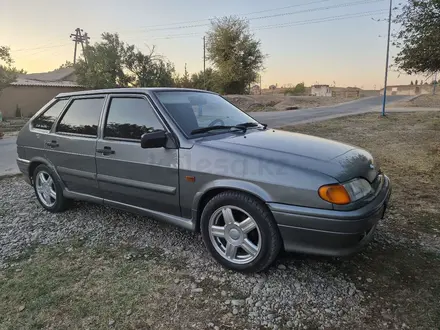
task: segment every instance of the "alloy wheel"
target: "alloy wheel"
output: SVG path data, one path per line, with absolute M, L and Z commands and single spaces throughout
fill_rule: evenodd
M 246 264 L 254 260 L 260 252 L 262 243 L 260 230 L 255 220 L 244 210 L 238 207 L 237 206 L 222 206 L 213 213 L 209 221 L 209 235 L 211 242 L 218 253 L 225 259 L 236 264 Z
M 54 206 L 56 202 L 56 190 L 54 182 L 50 174 L 45 171 L 40 171 L 37 175 L 35 184 L 37 193 L 40 200 L 45 206 L 50 208 Z

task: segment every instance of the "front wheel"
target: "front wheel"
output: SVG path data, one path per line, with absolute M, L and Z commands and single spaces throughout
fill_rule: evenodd
M 201 222 L 202 237 L 207 248 L 216 260 L 225 267 L 233 270 L 247 272 L 259 272 L 270 266 L 277 256 L 281 246 L 281 238 L 276 224 L 271 213 L 261 201 L 252 196 L 237 191 L 226 191 L 216 196 L 208 202 L 202 213 Z

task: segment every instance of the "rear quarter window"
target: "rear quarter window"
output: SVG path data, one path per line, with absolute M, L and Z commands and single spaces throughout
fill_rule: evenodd
M 33 120 L 32 125 L 35 128 L 46 130 L 50 130 L 53 125 L 61 113 L 68 101 L 69 100 L 59 100 L 55 103 L 49 108 L 39 116 L 35 119 Z

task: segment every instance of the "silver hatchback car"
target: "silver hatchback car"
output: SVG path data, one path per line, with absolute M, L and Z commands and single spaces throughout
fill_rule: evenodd
M 22 129 L 17 140 L 18 164 L 26 180 L 34 187 L 37 199 L 46 210 L 56 213 L 64 210 L 70 200 L 83 200 L 106 205 L 156 218 L 193 231 L 200 231 L 208 250 L 219 263 L 232 270 L 254 272 L 264 270 L 274 261 L 280 250 L 335 256 L 342 256 L 356 252 L 371 239 L 377 223 L 383 216 L 391 193 L 390 182 L 367 151 L 348 145 L 316 137 L 270 129 L 244 113 L 217 94 L 198 90 L 161 88 L 99 90 L 60 94 L 40 110 Z

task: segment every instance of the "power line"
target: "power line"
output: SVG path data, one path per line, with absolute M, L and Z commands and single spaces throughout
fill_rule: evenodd
M 291 22 L 279 24 L 269 25 L 256 27 L 252 30 L 262 30 L 275 28 L 279 28 L 295 26 L 300 25 L 311 24 L 331 21 L 335 21 L 347 19 L 360 17 L 369 16 L 373 14 L 379 14 L 387 11 L 384 9 L 380 9 L 382 10 L 377 10 L 365 12 L 356 13 L 336 16 L 324 17 L 317 19 L 313 19 L 301 21 Z
M 256 17 L 247 18 L 248 21 L 278 17 L 298 14 L 329 10 L 333 9 L 350 7 L 353 6 L 368 4 L 382 2 L 385 0 L 361 0 L 357 1 L 340 4 L 333 5 L 321 7 L 306 9 L 297 11 L 267 15 Z M 159 28 L 148 29 L 148 30 L 144 29 L 141 31 L 135 31 L 138 33 L 158 31 L 180 29 L 184 29 L 200 27 L 209 26 L 209 23 L 202 24 L 197 24 L 176 26 Z
M 46 49 L 50 49 L 60 47 L 62 47 L 70 44 L 65 43 L 63 44 L 59 44 L 51 46 L 41 46 L 33 48 L 25 48 L 13 50 L 12 48 L 13 53 L 14 52 L 19 52 L 33 50 Z
M 282 10 L 297 7 L 305 6 L 326 2 L 330 1 L 328 0 L 318 0 L 316 1 L 311 1 L 300 4 L 291 5 L 287 6 L 269 9 L 240 14 L 236 15 L 237 16 L 246 16 L 267 12 Z M 139 28 L 143 29 L 147 29 L 159 27 L 164 27 L 181 24 L 189 24 L 210 21 L 216 18 L 217 17 L 212 17 L 208 18 L 196 20 L 184 21 L 162 24 L 151 25 L 142 27 Z M 127 30 L 124 32 L 129 32 L 129 30 Z M 138 31 L 138 29 L 135 30 Z
M 253 28 L 254 31 L 269 29 L 289 27 L 293 26 L 311 24 L 343 20 L 353 18 L 363 17 L 386 12 L 388 9 L 380 9 L 372 11 L 361 12 L 350 14 L 341 15 L 325 17 L 314 19 L 305 20 L 299 21 L 294 21 L 285 23 L 269 25 L 258 26 Z M 166 39 L 176 39 L 190 37 L 200 37 L 202 33 L 190 33 L 186 34 L 177 34 L 159 37 L 151 38 L 151 40 Z

